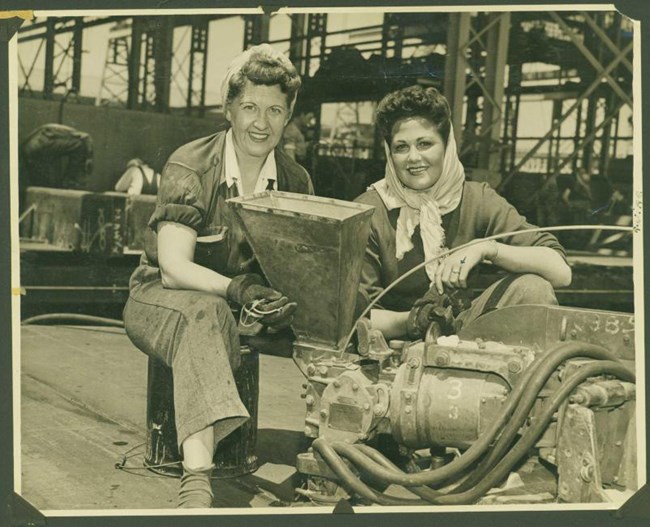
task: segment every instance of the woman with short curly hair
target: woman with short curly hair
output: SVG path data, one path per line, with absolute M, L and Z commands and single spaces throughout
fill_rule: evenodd
M 226 204 L 227 199 L 270 189 L 313 194 L 313 188 L 308 173 L 277 147 L 292 111 L 300 81 L 296 70 L 287 58 L 266 43 L 249 49 L 232 62 L 222 85 L 222 94 L 225 115 L 230 124 L 229 130 L 187 143 L 172 154 L 163 169 L 156 207 L 146 231 L 145 253 L 130 282 L 130 294 L 124 312 L 125 329 L 132 342 L 146 354 L 162 361 L 172 369 L 176 430 L 184 464 L 179 493 L 179 507 L 210 507 L 213 499 L 210 479 L 213 468 L 213 454 L 218 443 L 250 417 L 236 390 L 233 372 L 240 365 L 239 334 L 231 309 L 261 301 L 267 314 L 259 320 L 263 325 L 277 328 L 288 325 L 297 305 L 264 283 L 260 269 L 237 221 Z M 200 259 L 198 248 L 202 239 L 220 239 L 220 249 L 204 260 Z
M 431 306 L 446 304 L 444 299 L 456 290 L 467 288 L 468 273 L 484 260 L 506 271 L 506 277 L 494 283 L 468 306 L 455 314 L 454 329 L 470 322 L 482 313 L 494 307 L 523 303 L 557 304 L 553 288 L 569 285 L 572 273 L 566 261 L 564 249 L 550 233 L 521 234 L 496 241 L 482 241 L 458 251 L 443 259 L 434 259 L 443 251 L 496 234 L 532 228 L 512 206 L 485 183 L 466 181 L 463 167 L 458 158 L 448 101 L 434 88 L 412 86 L 389 94 L 378 104 L 376 121 L 385 141 L 386 162 L 385 177 L 373 185 L 356 200 L 375 207 L 362 275 L 357 311 L 362 311 L 384 288 L 417 265 L 432 260 L 393 289 L 371 313 L 373 327 L 382 330 L 387 337 L 406 336 L 421 338 L 431 321 Z

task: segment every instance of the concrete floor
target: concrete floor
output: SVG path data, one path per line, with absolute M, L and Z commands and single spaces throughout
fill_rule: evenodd
M 146 414 L 147 357 L 132 346 L 122 329 L 67 326 L 23 326 L 21 334 L 21 422 L 22 496 L 39 510 L 148 509 L 167 509 L 176 507 L 178 480 L 154 474 L 143 468 Z M 304 403 L 299 396 L 304 379 L 290 358 L 260 354 L 260 386 L 257 453 L 261 467 L 253 474 L 234 479 L 214 481 L 215 507 L 240 508 L 305 505 L 294 501 L 294 489 L 302 483 L 294 468 L 297 454 L 306 450 L 310 443 L 303 435 Z M 488 495 L 480 500 L 481 504 L 554 502 L 555 481 L 533 468 L 512 474 L 515 488 L 510 491 Z M 622 501 L 623 495 L 612 496 L 612 501 Z M 115 468 L 118 463 L 124 463 L 125 469 Z M 519 490 L 518 479 L 526 480 Z
M 65 326 L 22 326 L 22 405 L 22 495 L 40 510 L 173 508 L 176 504 L 178 480 L 156 475 L 142 469 L 145 435 L 147 358 L 134 347 L 121 329 Z M 258 441 L 259 470 L 252 475 L 236 479 L 220 480 L 214 483 L 216 507 L 254 507 L 288 504 L 294 499 L 294 487 L 299 484 L 294 467 L 296 454 L 307 449 L 303 432 L 304 405 L 299 397 L 303 378 L 291 359 L 262 355 L 260 359 L 261 378 L 259 404 Z M 114 468 L 127 454 L 126 471 Z

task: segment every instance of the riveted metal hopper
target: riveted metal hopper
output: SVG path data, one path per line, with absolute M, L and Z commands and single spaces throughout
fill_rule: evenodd
M 292 324 L 297 343 L 339 351 L 352 325 L 363 257 L 367 241 L 373 206 L 319 197 L 275 191 L 267 191 L 251 196 L 234 198 L 227 201 L 242 224 L 246 236 L 269 283 L 299 305 Z

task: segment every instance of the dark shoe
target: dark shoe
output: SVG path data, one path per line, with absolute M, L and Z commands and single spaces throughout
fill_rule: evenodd
M 183 463 L 183 472 L 180 482 L 178 508 L 211 508 L 214 496 L 211 485 L 211 476 L 214 466 L 212 465 L 203 469 L 189 469 Z

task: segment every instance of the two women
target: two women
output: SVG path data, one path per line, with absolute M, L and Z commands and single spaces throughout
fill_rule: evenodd
M 517 211 L 485 183 L 466 181 L 463 167 L 458 158 L 448 102 L 436 89 L 416 86 L 390 93 L 379 103 L 376 114 L 377 124 L 385 141 L 386 161 L 385 176 L 356 200 L 374 206 L 369 242 L 363 267 L 357 312 L 363 310 L 385 287 L 417 265 L 434 258 L 445 250 L 501 233 L 532 228 Z M 571 280 L 571 271 L 566 261 L 563 248 L 553 236 L 547 233 L 528 233 L 509 237 L 500 241 L 482 241 L 453 253 L 446 258 L 434 260 L 404 280 L 384 297 L 371 315 L 372 327 L 382 331 L 387 338 L 408 335 L 414 338 L 421 337 L 429 321 L 426 317 L 411 316 L 412 306 L 425 306 L 427 297 L 442 296 L 454 290 L 466 287 L 469 272 L 482 261 L 488 261 L 510 273 L 506 277 L 492 285 L 457 316 L 456 326 L 469 323 L 487 309 L 516 304 L 556 304 L 554 288 L 568 285 Z
M 213 497 L 210 481 L 213 455 L 218 443 L 250 417 L 239 397 L 232 373 L 240 363 L 240 345 L 237 324 L 231 310 L 257 300 L 265 302 L 264 309 L 271 313 L 260 320 L 263 325 L 277 327 L 287 325 L 296 306 L 280 293 L 265 285 L 251 249 L 225 202 L 229 198 L 271 189 L 292 192 L 314 194 L 311 180 L 305 170 L 276 147 L 289 120 L 301 82 L 296 70 L 287 58 L 266 43 L 250 49 L 232 61 L 222 86 L 223 106 L 230 129 L 189 143 L 174 151 L 164 167 L 155 210 L 150 220 L 145 253 L 130 282 L 130 296 L 125 307 L 124 320 L 128 336 L 141 351 L 166 363 L 173 371 L 175 416 L 179 447 L 183 457 L 183 471 L 179 493 L 179 507 L 211 507 Z M 218 251 L 222 258 L 196 263 L 195 254 L 203 236 L 219 239 L 226 250 Z
M 213 498 L 210 482 L 213 454 L 218 442 L 249 418 L 236 390 L 232 373 L 239 363 L 239 337 L 230 306 L 241 306 L 258 299 L 266 302 L 270 314 L 260 322 L 269 326 L 287 325 L 296 304 L 264 284 L 251 250 L 224 200 L 269 189 L 312 194 L 313 189 L 307 172 L 276 148 L 292 112 L 300 80 L 290 61 L 267 45 L 254 47 L 233 62 L 223 83 L 224 107 L 230 130 L 189 143 L 172 154 L 163 171 L 156 209 L 149 223 L 150 239 L 141 263 L 131 278 L 131 293 L 123 314 L 128 335 L 138 348 L 173 368 L 176 424 L 184 469 L 179 492 L 180 507 L 210 507 Z M 375 206 L 368 249 L 362 273 L 361 295 L 365 304 L 401 274 L 444 250 L 474 239 L 529 227 L 517 211 L 485 184 L 466 182 L 456 151 L 448 104 L 436 90 L 413 87 L 388 95 L 379 106 L 377 120 L 386 142 L 386 176 L 357 200 Z M 442 294 L 448 288 L 465 288 L 469 270 L 486 259 L 517 276 L 506 282 L 496 303 L 554 303 L 553 287 L 568 284 L 571 276 L 561 245 L 549 234 L 529 234 L 498 242 L 483 242 L 458 252 L 441 261 L 433 262 L 401 284 L 373 314 L 373 325 L 390 337 L 407 333 L 409 312 L 415 301 L 428 292 L 431 283 Z M 228 251 L 220 262 L 197 263 L 194 258 L 198 239 L 205 234 L 223 238 Z M 497 282 L 459 316 L 466 322 L 479 315 L 498 286 Z

